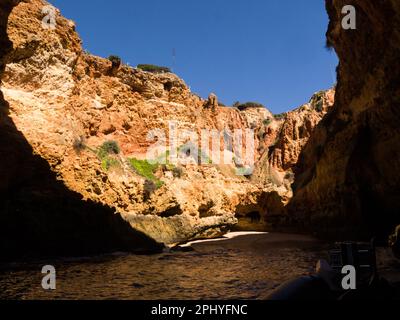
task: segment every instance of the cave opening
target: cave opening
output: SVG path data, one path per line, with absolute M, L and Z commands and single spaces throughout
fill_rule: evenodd
M 251 223 L 257 223 L 261 221 L 261 215 L 259 211 L 255 211 L 251 212 L 245 217 L 251 221 Z

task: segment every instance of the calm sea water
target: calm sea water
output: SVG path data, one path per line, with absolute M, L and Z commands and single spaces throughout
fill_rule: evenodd
M 311 272 L 316 262 L 323 254 L 324 250 L 321 246 L 310 242 L 283 239 L 270 241 L 275 236 L 253 234 L 223 241 L 193 244 L 193 252 L 167 252 L 156 255 L 141 256 L 121 253 L 96 257 L 73 259 L 62 259 L 3 265 L 0 271 L 0 299 L 151 299 L 263 299 L 275 288 L 285 281 Z M 44 291 L 41 286 L 42 278 L 41 269 L 43 265 L 53 265 L 56 269 L 56 291 Z

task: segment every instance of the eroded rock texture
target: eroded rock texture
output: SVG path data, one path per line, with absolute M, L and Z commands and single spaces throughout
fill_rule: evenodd
M 73 255 L 88 254 L 118 250 L 126 250 L 140 252 L 161 250 L 161 246 L 140 232 L 136 231 L 111 208 L 92 201 L 85 201 L 80 194 L 72 191 L 63 184 L 51 170 L 48 162 L 39 156 L 34 154 L 33 148 L 11 118 L 12 111 L 8 102 L 4 100 L 0 91 L 0 155 L 2 162 L 0 169 L 0 260 L 23 259 L 27 257 L 49 255 Z M 5 64 L 9 62 L 13 54 L 12 45 L 7 36 L 6 29 L 8 16 L 13 8 L 20 1 L 11 1 L 5 0 L 0 2 L 0 62 L 2 75 Z
M 299 225 L 323 234 L 335 232 L 335 236 L 363 235 L 367 237 L 378 235 L 386 236 L 400 221 L 400 85 L 400 68 L 398 63 L 400 56 L 400 2 L 395 0 L 368 1 L 364 0 L 335 0 L 326 2 L 330 20 L 329 30 L 327 34 L 328 44 L 334 47 L 340 59 L 335 105 L 330 113 L 319 124 L 310 140 L 302 152 L 301 159 L 297 167 L 294 188 L 294 198 L 289 207 L 289 215 L 296 218 Z M 345 30 L 341 28 L 342 7 L 346 5 L 354 5 L 357 11 L 357 30 Z

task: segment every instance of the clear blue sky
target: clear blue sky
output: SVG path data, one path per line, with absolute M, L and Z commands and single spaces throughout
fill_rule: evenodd
M 210 92 L 215 92 L 223 103 L 230 104 L 236 101 L 256 101 L 262 103 L 275 113 L 287 111 L 307 102 L 314 92 L 331 87 L 336 81 L 335 71 L 337 60 L 336 54 L 325 49 L 325 34 L 328 22 L 323 0 L 149 0 L 49 0 L 52 4 L 59 8 L 64 16 L 75 21 L 85 49 L 96 55 L 107 57 L 111 54 L 118 55 L 132 66 L 142 63 L 149 63 L 171 67 L 191 88 L 194 92 L 206 98 Z M 176 53 L 176 64 L 172 63 L 174 48 Z

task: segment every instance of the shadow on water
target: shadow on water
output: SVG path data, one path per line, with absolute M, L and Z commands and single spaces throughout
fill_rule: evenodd
M 142 299 L 146 300 L 161 299 L 263 299 L 283 282 L 310 273 L 317 259 L 324 255 L 325 249 L 324 245 L 316 242 L 292 241 L 286 242 L 290 237 L 271 234 L 269 235 L 251 235 L 223 241 L 195 243 L 191 252 L 180 252 L 174 251 L 151 255 L 116 254 L 82 258 L 47 259 L 33 263 L 14 263 L 0 271 L 0 299 Z M 44 264 L 54 265 L 57 272 L 57 289 L 53 291 L 46 291 L 41 288 L 42 275 L 40 271 Z

